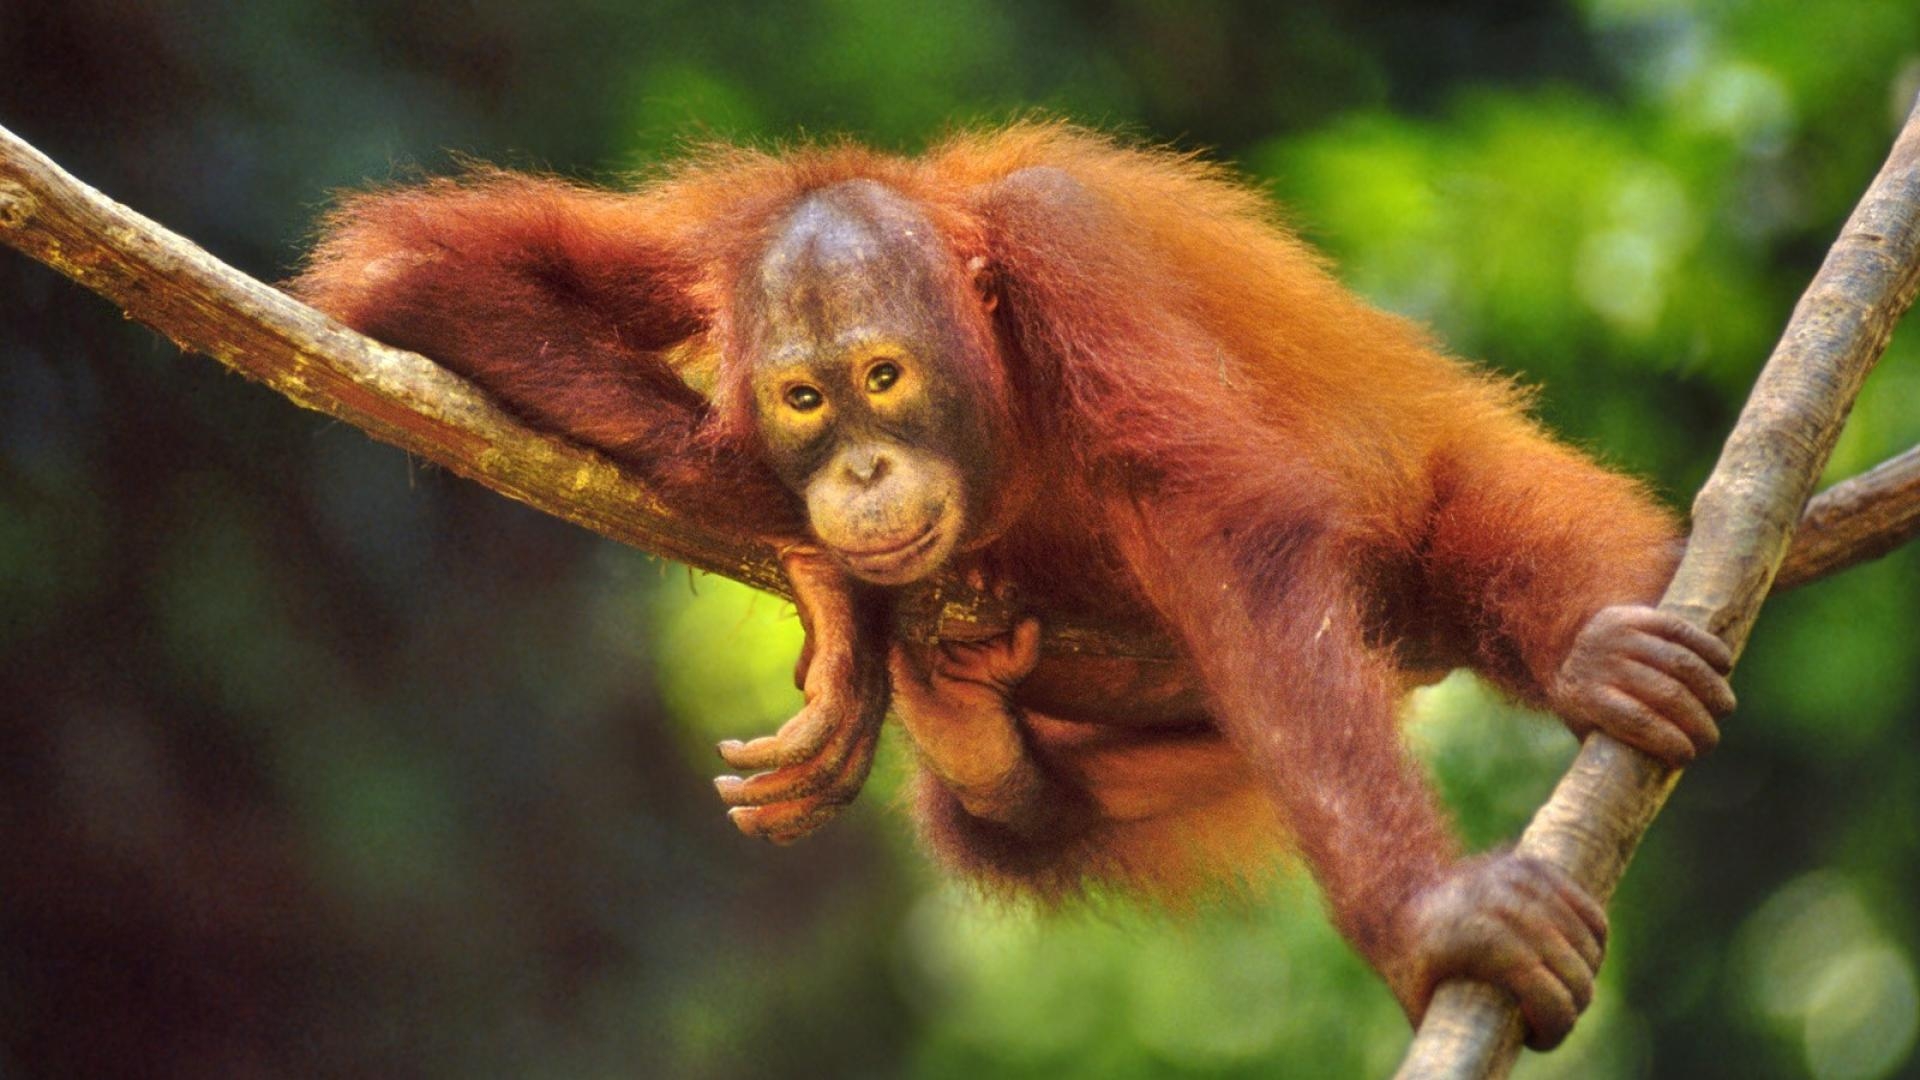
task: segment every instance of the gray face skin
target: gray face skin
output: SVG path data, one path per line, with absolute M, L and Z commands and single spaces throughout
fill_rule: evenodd
M 921 579 L 941 566 L 981 520 L 994 440 L 982 404 L 979 348 L 962 319 L 979 326 L 985 310 L 931 222 L 913 203 L 875 181 L 850 181 L 812 193 L 786 216 L 750 280 L 745 315 L 753 353 L 752 383 L 756 416 L 775 468 L 790 487 L 804 497 L 813 531 L 856 575 L 875 584 L 898 585 Z

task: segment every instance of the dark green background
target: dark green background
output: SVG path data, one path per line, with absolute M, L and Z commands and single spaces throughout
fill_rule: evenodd
M 1300 881 L 1259 909 L 1176 922 L 1116 905 L 1048 921 L 982 907 L 934 879 L 893 807 L 903 763 L 891 746 L 873 791 L 825 835 L 779 851 L 734 836 L 709 789 L 712 738 L 764 730 L 796 704 L 786 680 L 796 629 L 777 604 L 622 550 L 430 469 L 177 350 L 48 270 L 0 252 L 0 1076 L 1365 1076 L 1389 1072 L 1407 1036 L 1390 998 L 1329 930 Z M 1649 479 L 1678 506 L 1699 483 L 1791 305 L 1882 155 L 1920 78 L 1920 8 L 1910 0 L 1516 3 L 986 2 L 326 4 L 0 0 L 0 121 L 100 188 L 261 277 L 284 276 L 331 189 L 451 167 L 456 153 L 608 180 L 706 136 L 777 139 L 840 131 L 909 151 L 949 125 L 1044 111 L 1231 159 L 1275 195 L 1363 293 L 1435 324 L 1456 348 L 1542 385 L 1541 413 L 1572 440 Z M 1614 904 L 1614 945 L 1595 1010 L 1563 1052 L 1527 1064 L 1531 1076 L 1912 1076 L 1920 1003 L 1920 557 L 1910 550 L 1770 605 L 1736 680 L 1743 704 L 1721 752 L 1684 783 Z M 1505 709 L 1459 678 L 1419 698 L 1409 730 L 1476 844 L 1513 836 L 1573 750 L 1555 723 Z M 1832 470 L 1845 476 L 1920 440 L 1920 346 L 1906 333 L 1865 393 Z

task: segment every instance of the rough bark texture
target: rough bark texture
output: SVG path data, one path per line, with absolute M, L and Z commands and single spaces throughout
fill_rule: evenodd
M 1795 525 L 1862 385 L 1920 286 L 1920 108 L 1915 108 L 1889 156 L 1798 305 L 1709 479 L 1695 500 L 1689 549 L 1661 605 L 1718 635 L 1739 653 L 1786 554 Z M 1641 839 L 1680 775 L 1601 734 L 1589 738 L 1565 777 L 1524 833 L 1517 850 L 1563 867 L 1605 904 Z M 1522 1026 L 1512 998 L 1485 985 L 1458 982 L 1441 986 L 1398 1074 L 1401 1078 L 1462 1078 L 1504 1075 L 1517 1053 Z M 1914 464 L 1910 453 L 1869 475 L 1888 474 L 1885 485 L 1912 493 Z M 1844 531 L 1829 524 L 1816 528 L 1823 542 L 1845 547 Z M 1845 496 L 1829 501 L 1820 512 L 1845 516 Z M 1855 493 L 1883 490 L 1881 483 L 1862 477 Z M 1817 573 L 1824 557 L 1810 554 L 1803 574 Z M 1890 515 L 1911 527 L 1912 505 Z
M 1885 462 L 1870 471 L 1835 485 L 1815 498 L 1801 516 L 1790 551 L 1773 582 L 1772 594 L 1777 594 L 1851 566 L 1883 556 L 1920 535 L 1920 446 Z

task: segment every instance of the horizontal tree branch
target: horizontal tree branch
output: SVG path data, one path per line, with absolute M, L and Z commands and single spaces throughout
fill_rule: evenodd
M 204 353 L 293 400 L 534 507 L 626 544 L 787 597 L 791 593 L 772 549 L 757 541 L 700 527 L 635 478 L 596 453 L 521 424 L 470 384 L 425 358 L 381 345 L 214 258 L 202 248 L 86 186 L 5 128 L 0 127 L 0 240 L 89 288 L 188 351 Z M 976 637 L 1006 629 L 1017 615 L 1011 605 L 948 575 L 907 592 L 900 605 L 901 632 L 915 638 Z M 1142 657 L 1171 656 L 1170 647 L 1149 628 L 1088 625 L 1057 618 L 1045 636 L 1049 649 Z
M 383 346 L 221 262 L 194 244 L 81 183 L 18 137 L 0 126 L 0 240 L 104 296 L 187 351 L 204 353 L 293 400 L 537 508 L 625 544 L 785 596 L 791 593 L 771 549 L 753 540 L 700 527 L 631 475 L 593 452 L 521 424 L 468 383 L 421 356 Z M 1844 498 L 1818 502 L 1808 521 L 1825 541 L 1793 583 L 1808 581 L 1881 554 L 1914 534 L 1886 523 L 1911 522 L 1920 511 L 1920 493 L 1912 483 L 1851 487 Z M 914 638 L 975 637 L 1004 631 L 1020 613 L 1013 602 L 987 595 L 949 574 L 907 592 L 901 605 L 901 633 Z M 1175 649 L 1155 628 L 1088 622 L 1057 612 L 1036 612 L 1046 625 L 1047 649 L 1134 658 L 1171 658 Z

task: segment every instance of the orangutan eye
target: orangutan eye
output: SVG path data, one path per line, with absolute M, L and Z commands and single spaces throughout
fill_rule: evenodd
M 786 391 L 785 399 L 789 407 L 799 412 L 811 412 L 824 405 L 824 398 L 819 389 L 809 385 L 802 384 L 793 386 Z
M 898 380 L 901 374 L 900 369 L 893 362 L 881 362 L 869 369 L 866 378 L 866 388 L 871 393 L 881 393 L 893 386 Z

